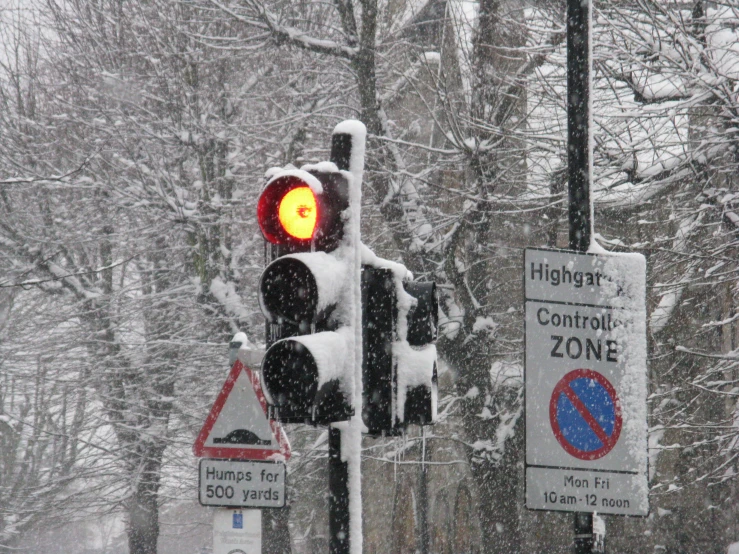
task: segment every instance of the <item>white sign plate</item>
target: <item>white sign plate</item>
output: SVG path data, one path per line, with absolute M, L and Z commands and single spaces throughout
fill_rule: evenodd
M 230 460 L 201 459 L 199 469 L 199 501 L 202 506 L 258 508 L 281 508 L 285 506 L 286 494 L 285 486 L 286 468 L 285 463 Z
M 526 475 L 527 507 L 531 509 L 564 511 L 595 512 L 601 514 L 644 515 L 648 513 L 647 498 L 641 492 L 643 485 L 643 475 L 622 473 L 601 473 L 585 471 L 533 467 L 529 466 Z
M 630 292 L 628 280 L 629 275 L 621 272 L 619 264 L 608 263 L 614 256 L 586 254 L 569 251 L 534 249 L 525 249 L 525 298 L 548 301 L 601 306 L 613 306 L 614 289 L 624 295 Z
M 213 529 L 213 554 L 262 554 L 262 533 L 261 510 L 243 510 L 219 509 L 214 512 Z
M 647 515 L 646 356 L 645 263 L 641 255 L 597 255 L 527 248 L 525 252 L 525 301 L 526 504 L 529 509 L 579 511 L 631 515 Z

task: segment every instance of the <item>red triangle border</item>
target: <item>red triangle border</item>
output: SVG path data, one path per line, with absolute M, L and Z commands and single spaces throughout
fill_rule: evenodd
M 291 453 L 290 445 L 283 428 L 277 421 L 270 419 L 268 421 L 273 434 L 279 446 L 279 451 L 256 448 L 242 448 L 206 447 L 205 443 L 227 400 L 242 370 L 246 373 L 266 417 L 267 413 L 267 403 L 263 392 L 258 374 L 237 360 L 234 364 L 199 433 L 193 446 L 193 454 L 197 457 L 202 457 L 226 459 L 255 460 L 261 461 L 268 460 L 278 461 L 275 457 L 281 457 L 283 462 L 289 460 Z

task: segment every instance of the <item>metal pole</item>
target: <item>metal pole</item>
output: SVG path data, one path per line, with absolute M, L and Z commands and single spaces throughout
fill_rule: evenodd
M 262 509 L 260 516 L 262 532 L 262 554 L 291 554 L 291 543 L 288 524 L 290 508 L 287 504 L 283 509 Z M 248 344 L 248 339 L 245 333 L 237 332 L 229 343 L 229 367 L 233 366 L 237 359 L 239 350 L 244 344 Z
M 341 431 L 330 426 L 328 439 L 329 453 L 328 469 L 329 503 L 329 554 L 348 554 L 350 546 L 349 533 L 349 500 L 348 477 L 348 463 L 341 461 Z
M 328 466 L 329 510 L 329 554 L 350 554 L 350 516 L 349 505 L 350 501 L 349 480 L 349 463 L 341 460 L 341 443 L 342 431 L 329 426 L 329 455 Z M 335 163 L 338 169 L 347 171 L 350 169 L 353 144 L 351 135 L 342 133 L 333 133 L 332 138 L 330 160 Z
M 589 136 L 590 107 L 589 102 L 590 49 L 589 8 L 590 0 L 568 0 L 567 19 L 567 81 L 568 85 L 567 104 L 568 127 L 569 223 L 569 243 L 570 249 L 583 252 L 589 248 L 591 236 L 590 171 L 590 162 L 591 156 Z
M 591 173 L 590 120 L 590 79 L 591 63 L 590 40 L 590 0 L 567 0 L 567 81 L 568 157 L 569 249 L 581 252 L 587 251 L 591 240 L 592 218 L 590 194 Z M 574 515 L 574 554 L 593 554 L 593 513 L 577 512 Z
M 426 447 L 426 426 L 421 426 L 422 436 L 422 442 L 421 449 L 422 453 L 421 468 L 419 478 L 419 518 L 420 540 L 420 554 L 429 554 L 430 544 L 430 538 L 428 516 L 428 466 L 426 462 L 429 456 Z
M 574 554 L 589 554 L 593 553 L 593 547 L 594 543 L 593 536 L 593 514 L 585 512 L 576 512 L 574 515 L 574 531 L 575 535 L 574 544 Z

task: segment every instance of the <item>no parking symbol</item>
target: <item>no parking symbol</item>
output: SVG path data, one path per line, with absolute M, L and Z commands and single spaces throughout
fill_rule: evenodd
M 549 413 L 551 426 L 557 440 L 567 453 L 581 460 L 596 460 L 608 454 L 617 444 L 622 425 L 621 407 L 614 387 L 601 373 L 587 369 L 577 369 L 566 374 L 556 385 L 551 396 Z

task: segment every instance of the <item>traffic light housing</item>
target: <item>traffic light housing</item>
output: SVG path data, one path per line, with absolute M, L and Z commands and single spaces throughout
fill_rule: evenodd
M 344 369 L 345 357 L 348 347 L 344 337 L 335 332 L 328 331 L 307 335 L 303 335 L 279 340 L 268 349 L 262 364 L 265 387 L 268 393 L 268 403 L 277 411 L 276 415 L 282 422 L 295 423 L 325 424 L 348 419 L 353 413 L 351 402 L 351 393 L 344 378 L 345 373 Z
M 406 341 L 408 348 L 401 342 L 396 353 L 398 368 L 399 391 L 405 387 L 407 391 L 403 411 L 404 415 L 402 423 L 422 425 L 434 424 L 437 417 L 438 383 L 437 357 L 435 343 L 438 332 L 438 298 L 435 282 L 403 282 L 404 290 L 414 301 L 406 317 L 407 328 L 406 333 Z
M 434 423 L 437 415 L 437 390 L 438 386 L 435 342 L 438 323 L 438 302 L 435 284 L 404 281 L 396 273 L 397 269 L 365 266 L 362 273 L 363 383 L 363 419 L 370 435 L 398 435 L 410 424 L 425 425 Z
M 394 405 L 396 382 L 395 367 L 392 348 L 396 337 L 397 306 L 395 295 L 395 282 L 391 269 L 369 267 L 365 266 L 362 272 L 363 383 L 363 421 L 370 435 L 379 435 L 385 432 L 389 434 L 396 428 Z
M 266 240 L 273 245 L 273 259 L 261 276 L 259 287 L 260 306 L 267 320 L 268 348 L 261 364 L 267 400 L 274 416 L 287 423 L 325 424 L 349 419 L 353 413 L 353 354 L 356 341 L 352 319 L 353 281 L 358 291 L 358 222 L 351 209 L 351 175 L 339 171 L 331 163 L 305 169 L 281 171 L 270 179 L 259 198 L 257 208 L 259 225 Z

